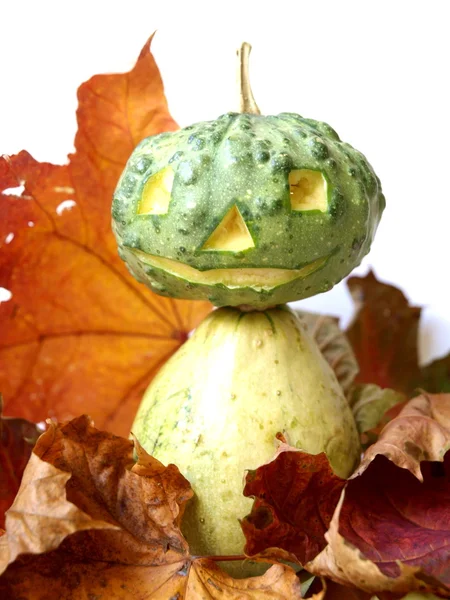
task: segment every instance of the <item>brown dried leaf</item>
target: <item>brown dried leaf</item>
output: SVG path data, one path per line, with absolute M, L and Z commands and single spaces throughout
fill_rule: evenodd
M 419 373 L 417 343 L 418 328 L 421 309 L 410 305 L 402 292 L 393 286 L 379 282 L 371 271 L 366 277 L 351 277 L 347 283 L 357 308 L 359 309 L 355 319 L 347 331 L 348 336 L 359 366 L 359 373 L 356 379 L 357 383 L 374 383 L 383 388 L 391 388 L 408 395 L 412 392 Z
M 357 384 L 352 387 L 348 397 L 355 419 L 358 429 L 361 434 L 376 428 L 379 424 L 386 412 L 396 405 L 402 402 L 406 399 L 404 395 L 391 389 L 382 389 L 375 384 Z
M 445 392 L 450 393 L 450 354 L 437 359 L 426 365 L 422 368 L 418 379 L 415 383 L 415 388 L 424 389 L 431 393 L 441 393 Z
M 450 394 L 423 394 L 408 402 L 399 415 L 385 426 L 377 442 L 368 449 L 354 477 L 362 474 L 378 454 L 386 457 L 399 467 L 407 469 L 422 482 L 421 461 L 442 461 L 447 451 L 450 447 Z
M 65 473 L 50 464 L 40 460 L 36 454 L 32 454 L 22 480 L 22 484 L 13 504 L 6 514 L 6 522 L 7 534 L 3 540 L 7 545 L 4 551 L 4 562 L 0 567 L 0 573 L 21 554 L 39 554 L 55 548 L 70 534 L 88 529 L 115 529 L 114 525 L 99 519 L 94 519 L 66 499 L 65 486 L 70 477 L 70 473 Z
M 345 394 L 347 395 L 358 373 L 359 369 L 357 361 L 351 345 L 346 335 L 340 328 L 338 319 L 330 316 L 304 312 L 302 311 L 296 311 L 299 316 L 318 345 L 325 358 L 332 368 Z
M 273 565 L 263 576 L 236 580 L 227 575 L 217 567 L 213 561 L 207 560 L 198 560 L 193 562 L 185 596 L 179 597 L 189 600 L 197 600 L 210 598 L 239 600 L 247 598 L 253 600 L 265 600 L 266 598 L 274 600 L 293 600 L 301 598 L 300 581 L 293 570 L 282 565 Z
M 76 560 L 62 549 L 37 557 L 32 561 L 20 560 L 14 570 L 5 581 L 0 580 L 0 589 L 8 600 L 18 600 L 23 597 L 29 600 L 67 599 L 76 600 L 85 600 L 90 597 L 99 600 L 236 600 L 301 600 L 300 583 L 293 570 L 283 565 L 273 565 L 263 576 L 246 579 L 235 580 L 219 569 L 213 561 L 205 559 L 188 560 L 160 566 L 127 565 L 93 561 L 88 563 Z M 320 600 L 321 596 L 315 596 L 314 599 Z
M 357 314 L 347 333 L 360 367 L 356 381 L 360 383 L 374 383 L 383 388 L 392 388 L 405 394 L 410 397 L 423 388 L 431 393 L 443 393 L 450 392 L 450 353 L 422 367 L 418 363 L 418 331 L 421 309 L 410 305 L 402 292 L 394 286 L 379 282 L 372 272 L 365 277 L 353 277 L 348 280 L 348 285 L 357 308 Z
M 300 582 L 293 570 L 285 565 L 274 565 L 262 577 L 234 580 L 219 569 L 213 560 L 190 558 L 186 542 L 178 527 L 185 504 L 192 495 L 191 488 L 174 465 L 164 466 L 137 445 L 136 450 L 138 461 L 134 463 L 132 442 L 95 429 L 87 417 L 81 417 L 61 426 L 52 425 L 39 440 L 26 470 L 20 491 L 13 506 L 7 514 L 7 535 L 0 538 L 0 556 L 7 568 L 0 578 L 0 597 L 11 599 L 45 600 L 56 598 L 111 600 L 143 598 L 157 600 L 240 599 L 259 600 L 265 598 L 276 600 L 301 599 Z
M 6 528 L 11 550 L 11 561 L 19 553 L 41 553 L 55 549 L 69 534 L 99 526 L 110 531 L 86 532 L 83 536 L 83 546 L 76 545 L 76 553 L 88 558 L 94 556 L 99 560 L 117 560 L 139 564 L 143 561 L 160 564 L 172 555 L 180 561 L 187 553 L 187 545 L 178 528 L 179 508 L 193 495 L 189 485 L 174 465 L 167 467 L 149 457 L 144 465 L 138 465 L 139 474 L 133 472 L 134 464 L 132 442 L 95 429 L 87 417 L 81 417 L 61 426 L 51 425 L 47 432 L 41 436 L 35 448 L 16 499 L 6 516 Z

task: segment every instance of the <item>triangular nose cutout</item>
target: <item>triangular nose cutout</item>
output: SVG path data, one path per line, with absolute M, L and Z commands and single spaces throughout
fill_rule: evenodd
M 202 250 L 217 251 L 239 252 L 256 246 L 237 206 L 235 204 L 228 212 L 205 243 Z

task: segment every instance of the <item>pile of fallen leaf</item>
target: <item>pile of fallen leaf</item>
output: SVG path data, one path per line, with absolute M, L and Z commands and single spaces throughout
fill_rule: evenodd
M 412 589 L 450 599 L 450 452 L 450 356 L 422 368 L 418 367 L 417 332 L 420 314 L 396 288 L 378 282 L 372 274 L 347 282 L 360 312 L 345 335 L 331 317 L 301 314 L 336 374 L 353 408 L 365 452 L 357 472 L 347 481 L 334 475 L 324 454 L 313 456 L 288 446 L 281 435 L 273 461 L 247 474 L 244 494 L 254 498 L 253 510 L 241 523 L 246 538 L 245 555 L 273 565 L 260 577 L 235 580 L 220 569 L 220 557 L 192 557 L 180 529 L 184 508 L 194 493 L 175 465 L 164 466 L 126 437 L 143 392 L 158 369 L 177 349 L 211 308 L 207 303 L 174 300 L 156 296 L 132 279 L 118 257 L 109 222 L 112 192 L 131 150 L 145 136 L 177 128 L 168 111 L 161 80 L 148 43 L 129 74 L 95 76 L 79 88 L 78 128 L 74 153 L 64 167 L 35 161 L 27 152 L 0 158 L 0 286 L 10 291 L 11 299 L 0 303 L 0 384 L 6 417 L 0 419 L 0 545 L 0 597 L 8 600 L 67 599 L 278 599 L 314 598 L 330 600 L 399 598 Z

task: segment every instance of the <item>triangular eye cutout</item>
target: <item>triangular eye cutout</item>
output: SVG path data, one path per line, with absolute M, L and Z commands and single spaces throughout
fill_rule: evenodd
M 228 212 L 205 243 L 202 250 L 217 251 L 239 252 L 256 246 L 237 206 L 235 204 Z

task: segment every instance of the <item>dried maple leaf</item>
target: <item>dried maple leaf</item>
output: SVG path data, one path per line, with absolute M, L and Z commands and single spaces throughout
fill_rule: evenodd
M 356 378 L 358 383 L 373 383 L 383 388 L 391 388 L 410 395 L 419 371 L 417 345 L 417 335 L 421 309 L 417 307 L 411 307 L 403 293 L 393 286 L 379 282 L 371 271 L 366 277 L 351 277 L 347 283 L 358 310 L 357 316 L 346 333 L 355 353 L 360 370 Z
M 323 355 L 334 371 L 337 379 L 346 395 L 350 392 L 351 388 L 359 370 L 358 363 L 349 341 L 345 333 L 340 329 L 338 319 L 330 316 L 297 311 L 297 313 L 305 324 L 309 332 L 315 340 Z
M 377 425 L 377 426 L 362 433 L 361 438 L 361 444 L 363 449 L 367 449 L 378 440 L 379 436 L 387 424 L 392 420 L 397 417 L 406 405 L 409 400 L 404 400 L 395 404 L 383 414 Z M 362 384 L 360 385 L 364 386 L 367 384 Z M 381 393 L 385 392 L 381 389 Z
M 424 389 L 431 393 L 438 393 L 445 392 L 450 393 L 450 354 L 449 354 L 441 358 L 435 360 L 422 368 L 418 379 L 415 383 L 415 387 L 418 388 Z
M 6 573 L 4 583 L 0 577 L 0 590 L 8 600 L 18 600 L 22 598 L 29 600 L 42 600 L 66 598 L 73 600 L 84 600 L 91 597 L 97 600 L 234 600 L 301 600 L 299 581 L 293 570 L 281 565 L 274 565 L 263 576 L 237 580 L 232 578 L 219 569 L 214 561 L 206 559 L 188 560 L 162 566 L 138 566 L 76 560 L 62 549 L 30 560 L 21 560 L 11 574 Z M 312 597 L 320 600 L 323 596 L 317 595 Z
M 334 474 L 325 454 L 311 455 L 282 443 L 272 461 L 247 474 L 244 495 L 256 498 L 251 513 L 242 520 L 241 525 L 247 541 L 245 551 L 247 555 L 263 554 L 269 557 L 297 560 L 301 565 L 310 561 L 326 546 L 325 535 L 342 490 L 346 482 Z M 289 554 L 279 553 L 279 548 Z
M 27 152 L 0 159 L 0 285 L 13 293 L 10 301 L 0 303 L 0 389 L 5 397 L 5 413 L 38 422 L 50 416 L 63 420 L 88 411 L 99 426 L 126 435 L 144 390 L 158 369 L 186 338 L 187 334 L 211 308 L 208 303 L 173 300 L 156 296 L 132 278 L 119 258 L 110 226 L 110 209 L 113 190 L 133 147 L 144 137 L 177 127 L 169 114 L 158 69 L 150 51 L 150 41 L 142 51 L 134 68 L 126 74 L 95 76 L 79 88 L 78 130 L 69 164 L 62 166 L 36 162 Z
M 360 369 L 356 381 L 360 383 L 376 384 L 383 388 L 392 388 L 411 397 L 420 389 L 424 389 L 431 393 L 450 392 L 450 354 L 440 358 L 423 367 L 418 366 L 418 330 L 421 308 L 410 306 L 404 294 L 394 286 L 388 285 L 378 281 L 372 272 L 365 277 L 353 277 L 348 280 L 348 285 L 358 310 L 356 317 L 346 333 L 355 353 Z
M 443 461 L 446 453 L 450 446 L 450 394 L 423 394 L 408 402 L 396 418 L 389 422 L 383 430 L 377 442 L 367 450 L 361 463 L 354 476 L 363 475 L 372 460 L 379 455 L 385 456 L 397 466 L 410 471 L 418 480 L 422 482 L 421 461 Z
M 348 483 L 333 517 L 329 531 L 326 535 L 328 545 L 306 568 L 314 573 L 327 576 L 342 584 L 352 585 L 372 593 L 387 591 L 398 594 L 413 590 L 430 592 L 446 598 L 450 597 L 450 466 L 450 453 L 446 452 L 450 446 L 450 394 L 424 395 L 410 401 L 397 417 L 386 426 L 377 442 L 367 452 L 358 470 Z
M 4 517 L 4 513 L 12 503 L 19 488 L 23 472 L 30 457 L 34 444 L 44 429 L 23 419 L 15 418 L 5 418 L 2 414 L 2 407 L 3 403 L 1 393 L 0 396 L 0 529 L 4 528 L 5 524 Z
M 92 520 L 109 531 L 97 532 L 97 539 L 105 543 L 94 552 L 98 560 L 132 560 L 134 565 L 143 560 L 155 560 L 163 547 L 163 554 L 180 558 L 187 554 L 187 544 L 180 534 L 178 526 L 184 504 L 192 495 L 190 485 L 173 465 L 166 468 L 156 460 L 146 455 L 147 460 L 134 464 L 133 442 L 95 429 L 87 417 L 80 417 L 62 426 L 52 424 L 37 442 L 24 476 L 23 482 L 13 505 L 6 514 L 6 527 L 13 557 L 25 553 L 40 553 L 54 549 L 71 533 L 92 528 L 89 524 Z M 88 552 L 90 533 L 85 533 L 82 552 Z M 35 546 L 35 541 L 43 545 Z
M 382 389 L 375 384 L 356 384 L 351 389 L 348 397 L 358 429 L 361 434 L 367 434 L 369 431 L 372 435 L 361 436 L 372 438 L 380 423 L 386 418 L 386 414 L 393 408 L 406 400 L 404 395 L 391 389 Z
M 26 597 L 30 600 L 61 598 L 109 600 L 141 598 L 159 600 L 171 598 L 191 600 L 207 599 L 292 600 L 301 599 L 300 582 L 292 568 L 282 565 L 274 565 L 261 577 L 235 580 L 220 570 L 213 559 L 191 557 L 179 527 L 185 504 L 193 494 L 189 484 L 173 464 L 166 467 L 151 457 L 137 444 L 136 450 L 138 461 L 134 463 L 132 442 L 95 429 L 87 417 L 81 417 L 61 426 L 52 425 L 38 441 L 27 469 L 18 495 L 6 518 L 7 535 L 0 538 L 0 557 L 3 561 L 3 574 L 0 578 L 0 596 L 12 600 Z
M 368 384 L 354 383 L 359 371 L 358 363 L 349 340 L 345 332 L 340 329 L 338 319 L 329 316 L 297 311 L 299 316 L 305 324 L 309 332 L 315 340 L 322 353 L 334 372 L 352 408 L 357 426 L 362 438 L 362 442 L 364 446 L 375 441 L 376 437 L 376 431 L 380 423 L 384 421 L 386 412 L 395 405 L 406 399 L 404 395 L 388 388 L 384 390 L 375 384 Z

